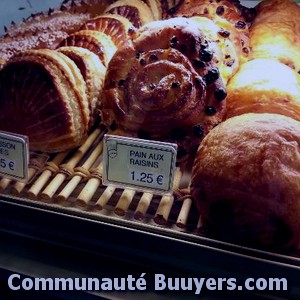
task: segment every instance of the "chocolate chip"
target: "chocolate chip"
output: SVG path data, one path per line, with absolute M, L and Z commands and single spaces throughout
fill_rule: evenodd
M 227 97 L 227 92 L 225 88 L 219 87 L 221 88 L 216 89 L 215 92 L 215 96 L 216 100 L 221 102 L 222 101 Z
M 116 82 L 113 80 L 112 79 L 109 83 L 109 87 L 111 88 L 115 88 L 116 86 Z
M 176 81 L 177 82 L 173 82 L 171 86 L 172 88 L 176 88 L 180 87 L 180 82 Z
M 193 134 L 198 137 L 203 137 L 205 132 L 204 128 L 199 124 L 195 125 L 193 127 Z
M 168 10 L 168 14 L 172 14 L 171 15 L 176 13 L 177 7 L 173 7 Z
M 152 61 L 153 62 L 158 60 L 158 59 L 157 55 L 153 53 L 154 54 L 151 54 L 149 58 L 151 62 Z
M 187 131 L 183 128 L 175 128 L 171 130 L 170 136 L 172 139 L 179 140 L 183 140 L 187 135 Z
M 238 21 L 235 25 L 236 28 L 239 29 L 244 29 L 246 27 L 246 23 L 245 22 L 240 20 L 241 21 Z
M 153 89 L 152 90 L 156 88 L 156 84 L 154 83 L 150 83 L 149 87 L 151 88 L 149 89 Z
M 141 52 L 136 52 L 135 58 L 136 57 L 138 60 L 140 58 Z
M 209 12 L 207 8 L 204 8 L 204 9 L 203 13 L 206 14 L 210 13 Z
M 220 16 L 224 14 L 225 11 L 224 6 L 218 6 L 216 10 L 216 14 Z
M 202 49 L 201 51 L 200 49 L 199 55 L 201 59 L 202 60 L 206 62 L 208 62 L 212 60 L 213 56 L 213 54 L 211 50 L 207 49 Z
M 204 77 L 203 77 L 207 85 L 208 85 L 214 82 L 219 78 L 220 74 L 218 69 L 216 68 L 211 69 Z
M 140 65 L 144 66 L 145 64 L 146 66 L 146 60 L 142 58 L 141 60 L 140 58 Z
M 219 35 L 225 38 L 228 38 L 230 36 L 230 32 L 226 30 L 222 29 L 218 32 Z
M 123 87 L 125 82 L 124 78 L 123 80 L 122 78 L 120 81 L 119 79 L 118 85 L 119 87 Z
M 205 113 L 210 116 L 214 115 L 216 112 L 217 112 L 215 107 L 211 106 L 207 106 L 205 109 Z
M 225 59 L 229 59 L 231 56 L 232 55 L 226 54 L 225 57 Z
M 182 148 L 180 148 L 179 150 L 178 148 L 177 154 L 177 158 L 181 158 L 187 155 L 188 154 L 187 150 L 186 150 Z

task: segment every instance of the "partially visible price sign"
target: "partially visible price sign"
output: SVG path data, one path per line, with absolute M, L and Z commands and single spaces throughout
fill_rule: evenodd
M 12 134 L 5 132 L 0 132 L 0 176 L 9 178 L 24 182 L 27 182 L 28 178 L 28 169 L 29 155 L 28 138 L 25 136 Z
M 105 135 L 104 140 L 103 163 L 103 181 L 104 185 L 111 184 L 123 187 L 131 187 L 139 190 L 155 192 L 161 194 L 168 194 L 172 192 L 174 175 L 176 165 L 177 145 L 172 143 L 167 143 L 110 135 Z

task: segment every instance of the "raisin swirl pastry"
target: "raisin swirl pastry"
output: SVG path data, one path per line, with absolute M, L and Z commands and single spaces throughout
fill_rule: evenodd
M 188 0 L 181 3 L 176 10 L 171 16 L 186 16 L 184 17 L 201 16 L 206 17 L 214 21 L 226 34 L 233 41 L 240 59 L 242 62 L 246 61 L 250 51 L 249 44 L 249 25 L 243 16 L 243 10 L 241 9 L 241 5 L 237 5 L 237 1 L 219 0 L 206 0 L 201 2 L 193 0 Z
M 175 142 L 179 145 L 178 155 L 183 156 L 195 149 L 205 134 L 222 120 L 225 104 L 226 91 L 218 70 L 212 60 L 213 54 L 208 47 L 203 34 L 197 28 L 196 23 L 185 18 L 176 18 L 168 20 L 151 22 L 137 31 L 135 38 L 132 45 L 119 48 L 109 64 L 105 80 L 101 112 L 104 124 L 111 126 L 126 135 Z
M 65 55 L 54 50 L 43 49 L 45 50 L 28 50 L 17 54 L 8 61 L 0 71 L 0 129 L 6 131 L 27 135 L 29 137 L 30 149 L 51 152 L 58 152 L 73 148 L 81 144 L 86 137 L 89 124 L 89 106 L 86 94 L 86 86 L 83 77 L 74 62 Z

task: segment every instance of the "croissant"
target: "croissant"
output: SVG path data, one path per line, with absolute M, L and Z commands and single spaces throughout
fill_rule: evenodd
M 288 0 L 268 0 L 263 2 L 256 6 L 257 14 L 250 31 L 251 45 L 252 51 L 250 59 L 261 58 L 275 59 L 291 67 L 300 73 L 300 26 L 299 22 L 300 16 L 300 7 L 295 2 Z
M 42 49 L 44 50 L 28 50 L 17 54 L 5 64 L 0 73 L 0 130 L 27 135 L 28 136 L 31 150 L 42 150 L 52 152 L 56 152 L 61 151 L 75 147 L 81 144 L 87 135 L 89 120 L 89 106 L 86 94 L 86 88 L 83 77 L 74 62 L 65 55 L 54 50 Z
M 228 118 L 250 112 L 255 113 L 275 113 L 285 115 L 300 121 L 300 76 L 293 69 L 278 61 L 270 59 L 254 59 L 240 66 L 239 70 L 232 78 L 227 86 L 227 93 L 228 91 L 226 114 L 225 118 Z
M 213 61 L 213 53 L 209 48 L 201 31 L 197 29 L 197 22 L 184 18 L 174 18 L 172 19 L 152 22 L 140 28 L 136 33 L 131 45 L 126 45 L 118 50 L 109 63 L 105 79 L 101 111 L 104 124 L 110 126 L 126 135 L 176 142 L 179 146 L 178 155 L 183 156 L 192 151 L 198 146 L 199 142 L 207 132 L 221 121 L 224 113 L 226 90 L 216 65 Z

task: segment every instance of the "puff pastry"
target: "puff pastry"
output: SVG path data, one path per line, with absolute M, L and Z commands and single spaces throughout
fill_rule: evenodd
M 87 135 L 89 120 L 89 110 L 88 101 L 86 95 L 86 87 L 82 75 L 73 61 L 63 54 L 53 50 L 27 50 L 16 55 L 7 62 L 0 73 L 0 129 L 6 131 L 27 135 L 29 137 L 30 149 L 51 152 L 56 152 L 61 151 L 75 147 L 82 143 Z

